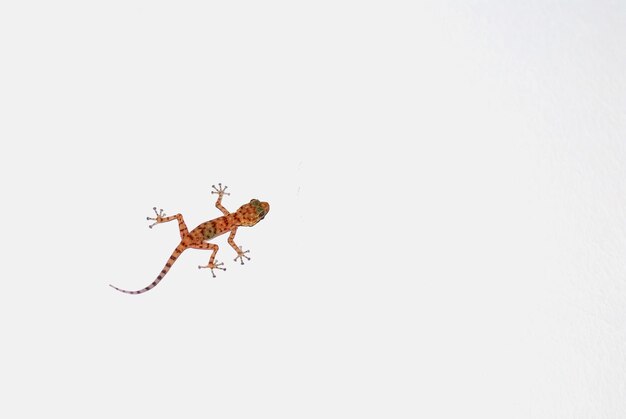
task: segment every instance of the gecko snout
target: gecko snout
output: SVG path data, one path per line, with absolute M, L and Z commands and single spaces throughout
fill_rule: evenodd
M 264 218 L 267 214 L 269 211 L 269 205 L 267 202 L 263 202 L 257 201 L 259 210 L 257 210 L 258 218 L 259 221 L 264 219 Z

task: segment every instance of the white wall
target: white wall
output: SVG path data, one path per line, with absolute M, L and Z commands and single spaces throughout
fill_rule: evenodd
M 0 7 L 0 161 L 1 211 L 0 372 L 0 417 L 183 418 L 622 418 L 626 416 L 626 2 L 595 1 L 299 2 L 165 2 L 161 1 L 59 2 L 4 2 Z M 158 288 L 139 296 L 122 295 L 106 284 L 139 290 L 153 280 L 178 242 L 175 224 L 146 228 L 152 205 L 183 214 L 190 227 L 219 215 L 209 186 L 220 181 L 231 187 L 225 205 L 232 209 L 254 197 L 271 202 L 271 212 L 258 226 L 238 232 L 236 241 L 251 251 L 252 262 L 240 267 L 224 238 L 217 239 L 227 270 L 214 279 L 196 266 L 208 262 L 208 253 L 191 250 L 182 255 Z

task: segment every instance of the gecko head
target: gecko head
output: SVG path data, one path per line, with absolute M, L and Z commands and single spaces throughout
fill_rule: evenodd
M 242 206 L 238 211 L 243 217 L 243 221 L 242 225 L 248 226 L 252 226 L 254 225 L 264 218 L 269 211 L 269 204 L 266 202 L 262 202 L 257 199 L 252 199 L 249 203 Z

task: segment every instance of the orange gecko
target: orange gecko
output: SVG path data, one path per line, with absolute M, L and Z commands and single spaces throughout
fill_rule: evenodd
M 269 211 L 269 203 L 253 199 L 248 203 L 243 205 L 234 213 L 230 213 L 220 204 L 224 195 L 229 195 L 226 191 L 227 187 L 222 187 L 221 182 L 218 188 L 212 185 L 213 189 L 212 194 L 217 194 L 218 198 L 215 205 L 224 215 L 201 224 L 189 233 L 181 214 L 166 217 L 162 209 L 158 212 L 154 206 L 156 218 L 147 217 L 148 220 L 156 221 L 148 227 L 152 228 L 154 225 L 175 220 L 178 220 L 181 240 L 180 244 L 176 247 L 165 266 L 156 279 L 149 285 L 141 290 L 129 291 L 109 285 L 113 288 L 124 293 L 133 294 L 141 294 L 154 288 L 164 277 L 178 257 L 188 248 L 196 249 L 213 250 L 207 266 L 198 266 L 198 268 L 209 268 L 214 278 L 215 276 L 214 269 L 226 270 L 221 262 L 217 263 L 215 257 L 219 248 L 217 244 L 207 242 L 230 231 L 228 242 L 238 254 L 234 260 L 240 259 L 243 266 L 244 258 L 251 260 L 246 254 L 248 250 L 244 251 L 234 243 L 234 238 L 239 226 L 253 226 L 263 219 Z

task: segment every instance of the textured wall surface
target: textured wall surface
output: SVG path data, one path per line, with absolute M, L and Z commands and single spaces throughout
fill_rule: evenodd
M 0 418 L 131 418 L 626 418 L 626 3 L 617 1 L 353 1 L 175 2 L 130 0 L 101 2 L 3 2 L 0 6 L 0 258 Z M 172 223 L 149 230 L 145 220 L 154 205 L 184 216 L 189 227 L 220 215 L 209 187 L 219 181 L 231 187 L 223 205 L 232 210 L 254 197 L 271 202 L 271 212 L 258 226 L 238 231 L 236 241 L 251 252 L 252 261 L 240 267 L 224 237 L 216 240 L 227 269 L 215 278 L 196 268 L 210 256 L 199 250 L 185 252 L 158 286 L 141 296 L 123 295 L 107 285 L 139 290 L 154 279 L 177 243 L 178 229 Z

